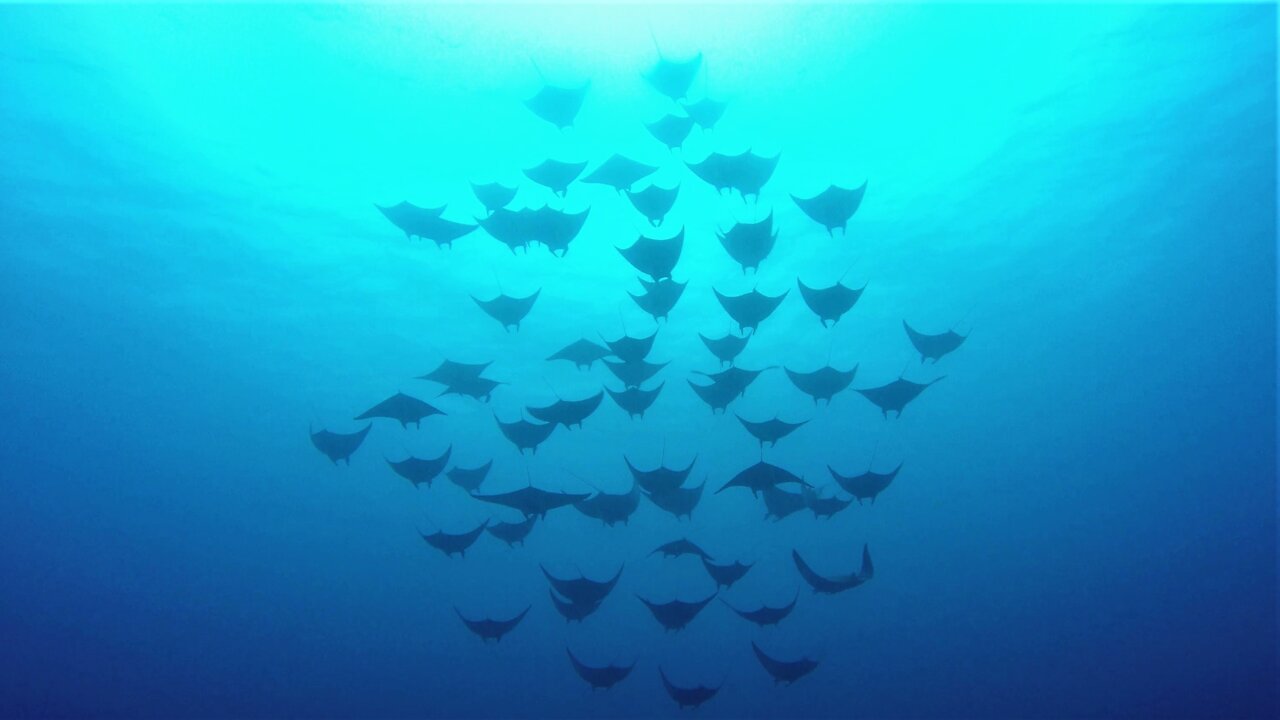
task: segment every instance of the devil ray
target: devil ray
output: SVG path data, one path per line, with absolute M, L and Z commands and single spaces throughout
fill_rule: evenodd
M 820 321 L 824 327 L 833 326 L 855 305 L 866 288 L 853 288 L 837 283 L 829 287 L 819 288 L 807 286 L 799 278 L 797 282 L 802 299 L 812 312 L 818 316 Z
M 590 666 L 585 664 L 574 655 L 571 650 L 565 649 L 575 672 L 591 686 L 592 690 L 599 689 L 609 690 L 628 676 L 634 667 L 634 663 L 629 666 L 612 665 L 596 666 Z
M 657 398 L 665 383 L 660 383 L 651 390 L 645 390 L 639 387 L 628 387 L 621 391 L 615 391 L 607 386 L 605 390 L 618 406 L 628 413 L 628 417 L 643 419 L 644 414 Z
M 515 628 L 523 619 L 531 607 L 529 606 L 515 616 L 507 620 L 483 619 L 469 619 L 459 610 L 455 607 L 455 612 L 469 630 L 486 642 L 491 639 L 499 643 L 501 638 Z
M 472 296 L 473 301 L 488 315 L 501 323 L 505 331 L 512 329 L 519 331 L 521 322 L 531 310 L 541 291 L 540 289 L 525 297 L 508 296 L 502 293 L 490 300 L 481 300 Z
M 790 661 L 783 661 L 769 656 L 753 641 L 751 645 L 755 655 L 768 674 L 773 677 L 775 684 L 789 685 L 816 669 L 818 661 L 806 658 Z
M 735 296 L 723 294 L 713 288 L 713 292 L 723 308 L 738 325 L 740 332 L 744 332 L 748 329 L 755 330 L 759 324 L 773 313 L 785 298 L 789 290 L 778 296 L 768 296 L 754 290 L 744 294 Z
M 578 87 L 554 85 L 547 83 L 534 96 L 525 102 L 526 107 L 539 117 L 562 130 L 572 126 L 584 102 L 590 83 L 584 83 Z
M 801 576 L 811 587 L 815 593 L 824 594 L 833 594 L 857 587 L 871 579 L 875 573 L 868 547 L 864 544 L 861 567 L 858 572 L 829 576 L 820 575 L 810 566 L 796 550 L 792 550 L 792 558 Z
M 837 227 L 843 232 L 847 232 L 847 223 L 860 206 L 866 189 L 866 181 L 861 186 L 851 189 L 846 189 L 833 185 L 811 198 L 802 198 L 792 195 L 792 199 L 806 216 L 823 226 L 831 237 Z
M 609 355 L 611 350 L 586 339 L 580 339 L 563 348 L 547 358 L 548 361 L 561 360 L 572 362 L 578 370 L 589 370 L 595 362 Z
M 372 426 L 371 422 L 357 432 L 347 434 L 337 433 L 326 430 L 321 430 L 310 433 L 313 445 L 336 465 L 340 460 L 349 465 L 349 457 L 360 447 Z
M 451 445 L 441 455 L 434 458 L 418 458 L 411 455 L 403 461 L 395 461 L 387 460 L 388 465 L 399 475 L 410 481 L 415 487 L 424 484 L 430 485 L 435 478 L 443 471 L 449 460 L 452 449 Z
M 683 226 L 674 237 L 666 239 L 653 238 L 642 236 L 628 248 L 617 248 L 618 252 L 634 267 L 655 281 L 671 278 L 671 274 L 681 255 L 685 236 Z
M 656 603 L 639 596 L 640 601 L 648 608 L 656 620 L 668 631 L 677 631 L 682 629 L 698 615 L 704 607 L 716 597 L 716 592 L 700 601 L 684 601 L 677 599 L 664 603 Z
M 772 252 L 779 234 L 773 228 L 773 216 L 772 211 L 765 219 L 755 222 L 739 222 L 727 231 L 722 233 L 717 231 L 716 235 L 721 245 L 732 258 L 741 265 L 744 274 L 749 270 L 758 270 L 760 264 Z
M 854 390 L 881 409 L 884 417 L 888 418 L 889 412 L 895 412 L 899 418 L 905 406 L 920 395 L 923 391 L 933 384 L 943 379 L 944 375 L 924 384 L 912 382 L 901 377 L 883 386 Z
M 483 464 L 475 467 L 468 468 L 456 465 L 446 472 L 446 477 L 459 487 L 468 492 L 476 491 L 486 478 L 493 463 L 489 460 Z
M 938 334 L 925 334 L 914 329 L 904 319 L 903 326 L 911 343 L 921 355 L 921 364 L 930 359 L 936 363 L 944 356 L 957 349 L 968 338 L 958 334 L 951 330 Z
M 452 534 L 441 531 L 431 534 L 420 534 L 423 540 L 429 545 L 441 551 L 447 556 L 458 555 L 465 558 L 465 553 L 485 530 L 489 523 L 485 521 L 474 529 L 460 534 Z
M 759 608 L 752 610 L 743 610 L 722 600 L 732 611 L 747 620 L 761 627 L 770 626 L 775 626 L 788 616 L 795 607 L 799 596 L 798 591 L 790 603 L 776 608 L 761 604 Z
M 402 393 L 397 393 L 391 397 L 379 403 L 355 418 L 359 420 L 378 418 L 384 418 L 396 420 L 405 428 L 411 423 L 420 428 L 420 421 L 424 418 L 444 412 L 425 402 Z
M 859 501 L 860 505 L 864 499 L 869 499 L 874 505 L 876 497 L 888 487 L 896 477 L 902 467 L 901 463 L 888 473 L 878 473 L 869 469 L 865 472 L 857 475 L 843 475 L 828 465 L 829 472 L 834 480 L 847 492 Z
M 472 493 L 471 497 L 481 501 L 501 505 L 517 510 L 527 517 L 532 516 L 543 517 L 552 510 L 574 504 L 587 498 L 589 494 L 581 493 L 553 492 L 530 486 L 513 491 L 491 494 Z
M 786 374 L 795 387 L 812 398 L 815 405 L 821 400 L 829 404 L 834 395 L 844 390 L 850 385 L 856 374 L 858 367 L 856 364 L 850 371 L 840 371 L 831 366 L 827 366 L 811 372 L 799 372 L 784 368 Z
M 671 210 L 677 198 L 679 188 L 678 184 L 671 188 L 664 188 L 657 185 L 651 185 L 638 192 L 626 191 L 627 196 L 634 208 L 644 216 L 655 227 L 660 225 Z

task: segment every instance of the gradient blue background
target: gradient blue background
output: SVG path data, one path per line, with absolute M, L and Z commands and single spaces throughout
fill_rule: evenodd
M 1275 438 L 1276 14 L 1271 6 L 870 6 L 646 8 L 3 7 L 0 11 L 0 447 L 0 716 L 674 716 L 656 673 L 726 686 L 699 714 L 708 717 L 1263 716 L 1276 710 Z M 895 421 L 850 392 L 818 411 L 777 372 L 766 373 L 734 410 L 814 420 L 766 456 L 811 478 L 901 459 L 905 470 L 875 506 L 852 507 L 826 524 L 801 515 L 767 525 L 744 492 L 707 497 L 689 524 L 643 506 L 629 527 L 606 529 L 570 510 L 555 513 L 516 551 L 484 536 L 463 562 L 424 547 L 416 530 L 465 530 L 492 513 L 446 484 L 415 492 L 380 457 L 452 449 L 461 464 L 496 460 L 492 485 L 626 486 L 622 450 L 644 465 L 699 457 L 694 476 L 717 487 L 759 453 L 732 417 L 711 417 L 683 380 L 715 365 L 695 337 L 729 329 L 710 291 L 751 288 L 711 232 L 771 206 L 783 235 L 757 279 L 765 293 L 845 278 L 870 289 L 847 319 L 825 331 L 793 293 L 743 354 L 744 365 L 861 365 L 855 387 L 947 374 Z M 378 424 L 349 467 L 334 467 L 307 442 L 307 423 L 352 430 L 350 418 L 397 389 L 430 398 L 436 388 L 410 380 L 442 359 L 495 360 L 495 409 L 508 419 L 523 405 L 594 392 L 608 376 L 541 360 L 574 338 L 653 327 L 621 290 L 640 290 L 616 251 L 644 229 L 634 211 L 605 188 L 574 187 L 567 204 L 593 213 L 567 258 L 514 256 L 479 232 L 446 251 L 402 239 L 371 203 L 447 203 L 455 220 L 478 212 L 466 181 L 509 181 L 549 155 L 600 161 L 614 151 L 663 165 L 659 180 L 684 183 L 669 225 L 689 232 L 677 279 L 691 282 L 654 348 L 668 386 L 643 422 L 631 422 L 607 400 L 583 431 L 557 431 L 535 458 L 523 459 L 498 435 L 488 406 L 450 398 L 420 432 Z M 669 108 L 638 76 L 656 58 L 649 30 L 670 54 L 706 53 L 704 85 L 731 104 L 718 130 L 690 142 L 687 157 L 752 148 L 783 159 L 754 211 L 696 182 L 641 127 Z M 683 633 L 666 636 L 632 595 L 700 597 L 711 585 L 696 564 L 645 557 L 652 547 L 685 533 L 718 556 L 759 562 L 727 596 L 740 606 L 787 600 L 801 582 L 787 557 L 794 546 L 830 572 L 852 567 L 865 541 L 878 561 L 875 581 L 835 598 L 802 593 L 794 616 L 762 633 L 714 603 Z M 550 606 L 537 564 L 604 575 L 625 559 L 623 582 L 594 618 L 568 628 Z M 786 198 L 868 179 L 870 188 L 846 238 L 830 239 Z M 530 57 L 556 82 L 593 81 L 576 129 L 559 134 L 520 105 L 539 87 Z M 973 327 L 972 339 L 936 368 L 919 368 L 899 326 L 903 317 L 926 328 Z M 465 297 L 497 292 L 543 292 L 520 335 L 506 335 Z M 780 655 L 820 654 L 819 670 L 791 688 L 775 688 L 750 653 L 751 638 Z M 609 693 L 591 693 L 563 658 L 566 643 L 591 662 L 639 662 L 633 676 Z M 535 609 L 500 646 L 482 645 L 452 613 L 510 615 L 531 602 Z M 545 199 L 525 182 L 517 206 Z

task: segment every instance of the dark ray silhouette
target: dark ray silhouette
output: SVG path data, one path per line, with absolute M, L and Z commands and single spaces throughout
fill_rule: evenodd
M 812 397 L 815 405 L 821 400 L 825 400 L 829 404 L 833 396 L 847 388 L 855 377 L 858 368 L 856 364 L 850 371 L 840 371 L 830 366 L 824 367 L 812 372 L 802 373 L 785 368 L 786 375 L 800 391 Z
M 580 605 L 598 605 L 607 597 L 616 585 L 625 567 L 620 566 L 616 574 L 610 579 L 603 581 L 597 581 L 581 576 L 574 578 L 558 578 L 550 574 L 545 568 L 540 565 L 540 569 L 551 585 L 555 592 L 572 603 Z
M 719 338 L 710 338 L 699 333 L 699 337 L 710 352 L 720 361 L 721 365 L 731 365 L 735 359 L 745 348 L 750 335 L 735 336 L 731 334 L 727 334 Z
M 653 403 L 661 391 L 665 383 L 660 383 L 651 390 L 644 390 L 639 387 L 630 387 L 618 392 L 606 387 L 605 390 L 618 406 L 628 413 L 629 418 L 643 418 L 645 412 Z
M 537 116 L 562 130 L 573 125 L 585 99 L 590 83 L 585 81 L 581 86 L 575 87 L 545 84 L 537 94 L 524 103 Z
M 791 661 L 782 661 L 765 654 L 754 641 L 751 642 L 752 648 L 759 661 L 768 674 L 772 676 L 776 684 L 790 685 L 811 672 L 817 667 L 819 661 L 807 658 Z
M 655 280 L 669 279 L 682 251 L 685 234 L 683 226 L 675 237 L 664 239 L 653 238 L 642 236 L 628 248 L 617 248 L 618 252 L 637 270 L 648 275 Z
M 527 249 L 530 244 L 540 241 L 542 231 L 539 226 L 538 211 L 531 208 L 524 208 L 517 210 L 500 208 L 495 210 L 487 217 L 476 220 L 480 227 L 489 235 L 507 247 L 514 254 L 517 249 Z
M 901 463 L 891 471 L 886 473 L 879 473 L 869 470 L 858 475 L 843 475 L 828 465 L 828 470 L 835 481 L 861 504 L 864 499 L 870 499 L 873 505 L 876 497 L 888 487 L 896 477 L 902 467 Z
M 438 218 L 446 208 L 446 206 L 434 207 L 421 207 L 405 201 L 391 206 L 382 206 L 375 203 L 375 207 L 393 224 L 405 233 L 406 238 L 423 237 L 423 230 L 428 220 Z
M 537 516 L 529 515 L 522 521 L 509 523 L 503 522 L 490 524 L 486 529 L 490 534 L 506 543 L 509 547 L 513 547 L 517 544 L 523 546 L 525 538 L 530 534 L 537 520 Z
M 696 462 L 696 455 L 684 469 L 668 468 L 661 464 L 651 470 L 641 470 L 631 463 L 624 454 L 624 461 L 635 481 L 646 493 L 664 493 L 682 487 Z
M 928 359 L 932 359 L 936 363 L 944 356 L 957 349 L 965 340 L 967 336 L 962 336 L 951 330 L 938 334 L 927 334 L 921 333 L 913 328 L 904 320 L 903 326 L 912 344 L 921 355 L 921 363 Z
M 444 413 L 430 404 L 400 392 L 379 403 L 355 418 L 357 420 L 380 418 L 392 419 L 400 422 L 402 426 L 407 428 L 410 423 L 420 428 L 420 422 L 423 418 Z
M 807 199 L 791 195 L 792 199 L 805 215 L 826 228 L 830 237 L 834 235 L 834 228 L 840 228 L 843 232 L 847 232 L 847 223 L 860 206 L 868 183 L 864 182 L 859 188 L 847 189 L 832 185 L 817 195 Z
M 599 609 L 601 603 L 599 601 L 592 603 L 577 603 L 561 597 L 552 589 L 547 590 L 554 606 L 559 614 L 568 622 L 581 622 Z
M 429 545 L 441 551 L 447 556 L 458 555 L 465 558 L 465 553 L 490 524 L 486 521 L 472 530 L 459 534 L 450 534 L 443 531 L 439 531 L 430 535 L 419 533 L 423 540 Z
M 708 98 L 704 98 L 696 102 L 689 104 L 682 104 L 683 108 L 696 125 L 703 130 L 711 130 L 721 119 L 727 107 L 727 103 Z
M 478 225 L 463 223 L 447 220 L 441 217 L 424 218 L 416 229 L 416 234 L 425 239 L 433 241 L 438 247 L 451 247 L 453 241 L 469 234 L 477 229 Z
M 445 468 L 450 458 L 451 450 L 451 445 L 441 455 L 434 458 L 416 458 L 411 455 L 404 460 L 398 462 L 387 460 L 388 465 L 399 475 L 410 481 L 415 487 L 424 483 L 430 486 L 432 482 Z
M 495 416 L 496 421 L 503 436 L 513 443 L 522 455 L 526 449 L 536 455 L 537 447 L 549 437 L 556 428 L 556 423 L 533 423 L 520 419 L 505 424 Z
M 757 495 L 763 490 L 767 488 L 790 482 L 796 483 L 802 486 L 813 487 L 802 478 L 781 467 L 760 461 L 740 472 L 718 490 L 717 494 L 733 487 L 744 487 L 750 489 L 753 495 Z
M 695 123 L 692 117 L 672 114 L 668 114 L 656 121 L 645 125 L 650 134 L 671 151 L 681 147 L 690 133 Z
M 710 185 L 719 193 L 730 190 L 734 182 L 732 177 L 733 169 L 732 161 L 728 156 L 718 153 L 711 153 L 700 162 L 695 163 L 685 162 L 687 168 L 697 177 Z
M 549 511 L 576 503 L 589 496 L 584 493 L 553 492 L 530 486 L 513 491 L 490 494 L 470 493 L 477 500 L 500 505 L 517 510 L 527 517 L 533 516 L 544 517 Z
M 727 382 L 714 382 L 709 385 L 702 385 L 696 384 L 691 381 L 687 381 L 692 390 L 709 406 L 713 414 L 725 412 L 729 404 L 740 396 L 740 391 Z
M 425 217 L 436 217 L 442 214 L 447 206 L 429 207 L 421 206 L 405 201 L 389 206 L 383 206 L 375 203 L 375 207 L 390 221 L 398 226 L 410 223 L 418 218 Z
M 749 370 L 736 366 L 730 366 L 729 368 L 713 373 L 708 373 L 700 371 L 694 371 L 694 373 L 707 377 L 717 386 L 722 387 L 735 398 L 743 395 L 748 387 L 765 371 L 771 369 L 776 366 L 770 366 L 756 370 Z
M 759 324 L 773 313 L 786 297 L 789 291 L 785 291 L 781 296 L 767 296 L 755 290 L 745 294 L 736 296 L 725 295 L 713 288 L 713 292 L 721 305 L 729 315 L 739 326 L 740 332 L 744 332 L 748 329 L 756 330 Z
M 455 607 L 455 612 L 467 627 L 471 631 L 486 642 L 491 639 L 499 643 L 501 638 L 515 628 L 523 619 L 532 606 L 528 606 L 515 617 L 505 620 L 484 619 L 474 620 L 467 618 Z
M 806 424 L 808 420 L 795 423 L 789 423 L 776 418 L 760 422 L 754 422 L 746 420 L 739 415 L 735 415 L 745 429 L 760 442 L 761 449 L 767 443 L 771 446 L 776 446 L 776 442 Z
M 473 301 L 488 315 L 501 323 L 504 329 L 508 331 L 513 328 L 518 332 L 520 328 L 520 324 L 530 311 L 540 294 L 540 288 L 531 295 L 523 297 L 508 296 L 502 293 L 490 300 L 481 300 L 472 296 Z
M 524 175 L 535 183 L 549 189 L 557 196 L 564 197 L 569 187 L 581 174 L 587 165 L 586 161 L 578 163 L 566 162 L 549 159 L 534 167 L 523 170 Z
M 652 334 L 646 337 L 636 337 L 625 335 L 614 341 L 604 340 L 605 344 L 609 347 L 611 354 L 622 362 L 631 362 L 643 360 L 647 357 L 652 348 L 657 334 L 657 330 Z
M 702 559 L 703 566 L 718 587 L 729 588 L 744 576 L 752 568 L 754 564 L 746 564 L 736 561 L 727 565 L 716 564 L 705 555 Z
M 832 576 L 823 576 L 814 571 L 794 549 L 792 553 L 793 560 L 801 576 L 813 589 L 815 593 L 826 594 L 833 594 L 859 586 L 873 577 L 874 571 L 868 547 L 864 545 L 862 556 L 862 565 L 859 572 Z
M 462 380 L 446 385 L 445 389 L 441 391 L 440 396 L 454 394 L 472 398 L 482 402 L 487 402 L 491 399 L 492 391 L 505 383 L 487 378 L 479 377 Z
M 446 476 L 455 484 L 467 492 L 472 492 L 480 487 L 492 467 L 493 461 L 489 460 L 482 465 L 472 468 L 464 468 L 460 466 L 456 466 L 446 472 Z
M 627 524 L 631 515 L 638 509 L 641 495 L 638 484 L 633 481 L 631 489 L 626 493 L 615 494 L 598 491 L 590 497 L 575 503 L 575 507 L 586 516 L 599 520 L 606 526 L 613 526 L 618 523 Z
M 815 518 L 830 518 L 847 507 L 853 502 L 853 498 L 845 499 L 834 494 L 828 498 L 822 496 L 821 492 L 806 488 L 802 488 L 801 493 L 805 504 L 811 511 Z
M 524 208 L 517 210 L 497 209 L 490 216 L 476 220 L 480 227 L 491 236 L 509 248 L 514 255 L 517 249 L 527 250 L 530 245 L 541 243 L 554 255 L 562 257 L 567 254 L 568 246 L 580 233 L 590 213 L 590 208 L 574 213 L 558 210 L 544 205 L 537 208 Z
M 508 187 L 496 182 L 483 184 L 470 183 L 474 194 L 489 214 L 505 207 L 512 202 L 518 190 L 516 187 Z
M 883 415 L 887 420 L 889 412 L 895 412 L 899 418 L 905 406 L 917 397 L 927 388 L 945 377 L 941 376 L 931 381 L 923 384 L 906 380 L 901 377 L 883 386 L 854 390 L 881 409 Z
M 702 609 L 717 596 L 714 591 L 710 596 L 700 601 L 688 602 L 677 599 L 664 603 L 655 603 L 637 595 L 638 599 L 650 610 L 656 620 L 668 631 L 677 631 L 682 629 L 697 616 Z
M 403 202 L 387 207 L 375 205 L 382 214 L 405 233 L 406 237 L 428 239 L 443 247 L 451 247 L 452 241 L 474 231 L 477 226 L 446 220 L 440 216 L 446 207 L 432 208 L 419 207 L 407 202 Z
M 770 180 L 780 158 L 779 154 L 771 158 L 758 155 L 749 150 L 737 155 L 726 155 L 719 153 L 712 153 L 700 163 L 685 163 L 694 174 L 712 186 L 719 192 L 729 189 L 738 191 L 744 199 L 757 197 L 762 188 Z M 693 113 L 690 107 L 691 117 Z
M 645 80 L 657 91 L 668 98 L 678 101 L 685 98 L 691 85 L 701 66 L 702 60 L 701 52 L 686 60 L 674 61 L 661 57 L 644 75 Z
M 700 371 L 692 371 L 696 374 L 701 375 L 717 383 L 723 383 L 731 387 L 741 395 L 754 381 L 763 372 L 777 366 L 770 366 L 756 370 L 750 370 L 737 366 L 733 366 L 711 373 Z
M 602 361 L 610 372 L 629 388 L 638 388 L 655 375 L 670 362 L 652 363 L 645 360 L 617 362 L 606 359 Z
M 372 426 L 371 422 L 361 430 L 348 434 L 336 433 L 326 430 L 309 432 L 313 445 L 336 465 L 340 459 L 348 465 L 350 456 L 357 450 L 364 440 Z
M 589 370 L 594 362 L 610 354 L 609 349 L 598 344 L 585 339 L 580 339 L 563 348 L 547 358 L 548 361 L 561 360 L 572 362 L 580 370 Z
M 682 295 L 687 285 L 670 279 L 665 279 L 651 282 L 639 277 L 639 281 L 646 291 L 640 295 L 628 291 L 628 294 L 642 310 L 653 317 L 655 322 L 668 319 L 668 315 Z
M 552 254 L 558 257 L 563 257 L 567 254 L 568 246 L 579 234 L 590 212 L 589 208 L 578 213 L 568 213 L 545 206 L 533 211 L 532 224 L 535 240 L 543 243 Z
M 778 234 L 773 225 L 773 213 L 762 220 L 752 223 L 738 222 L 726 232 L 717 231 L 716 235 L 721 245 L 732 258 L 741 265 L 744 274 L 749 270 L 758 270 L 760 262 L 766 259 L 775 246 Z
M 584 420 L 588 417 L 599 407 L 604 395 L 602 390 L 593 395 L 579 400 L 567 400 L 561 399 L 550 405 L 537 407 L 527 407 L 526 411 L 531 416 L 543 422 L 557 424 L 569 429 L 575 426 L 581 428 Z
M 648 219 L 652 226 L 659 226 L 676 201 L 679 189 L 679 184 L 669 189 L 651 185 L 638 192 L 627 191 L 626 195 L 635 209 Z
M 416 378 L 446 385 L 481 377 L 483 371 L 490 366 L 492 362 L 476 363 L 463 363 L 445 359 L 440 365 L 428 373 Z
M 597 667 L 589 666 L 581 662 L 571 651 L 565 648 L 574 670 L 579 676 L 591 686 L 592 690 L 602 688 L 608 690 L 628 676 L 634 667 L 634 663 L 629 666 L 622 666 L 608 665 Z
M 734 612 L 745 619 L 761 627 L 776 625 L 790 614 L 798 601 L 798 590 L 792 601 L 785 606 L 774 608 L 764 605 L 755 610 L 742 610 L 730 604 L 722 599 L 722 602 Z
M 645 496 L 658 508 L 673 515 L 677 520 L 683 517 L 689 518 L 701 499 L 705 486 L 705 482 L 693 488 L 678 487 L 673 489 L 653 492 L 645 491 Z
M 769 485 L 761 489 L 766 511 L 765 519 L 771 519 L 779 521 L 806 508 L 806 503 L 802 494 L 798 492 L 795 493 L 783 490 L 776 486 Z
M 661 553 L 664 558 L 674 558 L 686 555 L 693 555 L 701 558 L 705 560 L 710 558 L 710 555 L 703 550 L 697 545 L 685 538 L 682 538 L 677 540 L 666 543 L 657 547 L 650 553 L 651 555 Z
M 866 288 L 852 288 L 839 283 L 826 288 L 816 288 L 807 286 L 798 278 L 797 282 L 801 296 L 805 303 L 819 318 L 824 327 L 828 327 L 828 321 L 832 327 L 855 305 Z
M 605 185 L 613 188 L 620 193 L 627 191 L 638 181 L 650 175 L 656 171 L 658 167 L 638 162 L 619 154 L 614 154 L 592 172 L 582 179 L 582 183 Z
M 409 236 L 433 241 L 438 247 L 450 248 L 453 241 L 474 231 L 478 225 L 455 222 L 438 217 L 428 217 L 420 220 L 414 224 L 413 229 Z
M 664 687 L 671 698 L 676 701 L 680 709 L 689 708 L 694 710 L 715 696 L 720 688 L 718 687 L 699 686 L 683 687 L 672 684 L 660 666 L 659 671 Z
M 764 185 L 770 180 L 780 158 L 780 154 L 770 158 L 757 155 L 749 150 L 743 154 L 731 157 L 730 172 L 731 188 L 738 191 L 744 200 L 753 197 L 757 198 Z

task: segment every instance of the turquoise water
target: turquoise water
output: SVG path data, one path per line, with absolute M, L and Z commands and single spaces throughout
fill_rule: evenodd
M 0 12 L 0 407 L 10 426 L 0 437 L 5 499 L 0 505 L 0 716 L 645 717 L 680 714 L 659 679 L 723 687 L 696 714 L 715 717 L 1264 716 L 1276 711 L 1275 459 L 1276 19 L 1272 6 L 777 6 L 4 7 Z M 627 524 L 607 528 L 570 507 L 551 511 L 518 548 L 483 533 L 464 558 L 447 558 L 417 537 L 519 516 L 474 499 L 443 477 L 416 489 L 382 460 L 439 455 L 449 446 L 452 467 L 494 462 L 484 492 L 534 485 L 575 493 L 629 488 L 627 465 L 688 465 L 708 490 L 690 519 L 678 520 L 644 499 Z M 789 296 L 748 341 L 741 367 L 858 368 L 852 388 L 946 377 L 890 419 L 852 389 L 817 407 L 778 369 L 769 370 L 717 416 L 687 386 L 719 365 L 698 339 L 736 329 L 713 293 L 753 290 Z M 545 358 L 573 340 L 651 334 L 663 389 L 643 419 L 631 420 L 607 397 L 580 430 L 557 429 L 536 454 L 520 455 L 493 420 L 621 384 L 598 362 L 586 372 Z M 564 259 L 536 247 L 515 255 L 479 229 L 444 249 L 406 238 L 373 207 L 408 200 L 463 223 L 482 215 L 468 182 L 520 185 L 513 205 L 591 211 Z M 775 523 L 747 490 L 712 491 L 761 458 L 831 489 L 828 470 L 903 469 L 874 504 L 853 504 L 826 521 L 804 511 Z M 658 167 L 648 182 L 681 186 L 674 209 L 656 230 L 611 188 L 575 183 L 562 202 L 519 172 L 550 157 L 597 165 L 615 152 Z M 722 598 L 740 608 L 798 602 L 778 627 L 759 629 L 713 601 L 683 630 L 668 634 L 636 598 L 701 600 L 715 587 L 695 558 L 651 556 L 655 546 L 687 536 L 720 560 L 756 563 Z M 728 102 L 722 121 L 669 153 L 643 126 L 678 108 L 641 78 L 660 52 L 676 60 L 703 53 L 690 95 Z M 626 296 L 642 289 L 615 246 L 687 232 L 675 279 L 689 284 L 667 320 L 657 325 Z M 355 432 L 354 416 L 399 391 L 444 410 L 417 429 L 378 419 L 348 465 L 333 464 L 308 441 L 308 428 Z M 717 193 L 683 164 L 750 149 L 780 161 L 757 201 Z M 539 563 L 560 576 L 624 574 L 596 613 L 572 625 L 555 613 Z M 714 234 L 772 211 L 780 237 L 758 272 L 744 275 Z M 486 404 L 414 378 L 445 360 L 493 363 L 486 374 L 504 382 Z M 830 236 L 789 198 L 868 183 L 845 235 Z M 560 131 L 524 107 L 545 79 L 564 86 L 591 83 L 573 127 Z M 800 298 L 796 282 L 868 288 L 840 323 L 825 329 Z M 855 571 L 865 543 L 876 561 L 874 578 L 838 595 L 814 595 L 791 560 L 794 549 L 826 575 Z M 518 333 L 507 333 L 468 298 L 542 291 Z M 903 319 L 931 333 L 955 327 L 969 339 L 937 363 L 922 364 L 902 329 Z M 593 692 L 570 667 L 565 648 L 593 664 L 636 664 L 613 690 Z M 817 669 L 791 686 L 775 686 L 750 644 L 783 659 L 818 658 Z M 808 423 L 763 451 L 732 415 Z M 480 642 L 453 609 L 473 618 L 529 614 L 498 644 Z

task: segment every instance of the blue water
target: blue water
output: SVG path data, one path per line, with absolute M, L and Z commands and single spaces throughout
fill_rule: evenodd
M 657 677 L 724 687 L 695 714 L 708 717 L 1262 717 L 1276 712 L 1276 11 L 1270 6 L 777 6 L 672 7 L 6 7 L 0 10 L 0 460 L 0 716 L 647 717 L 681 714 Z M 574 184 L 562 206 L 592 213 L 566 257 L 512 253 L 478 230 L 446 250 L 402 236 L 372 205 L 411 200 L 464 222 L 480 213 L 467 181 L 520 183 L 515 207 L 557 202 L 518 172 L 549 157 L 599 162 L 615 152 L 661 166 L 654 179 L 682 187 L 674 211 L 657 231 L 609 188 Z M 630 420 L 607 398 L 581 431 L 558 429 L 534 456 L 517 454 L 492 419 L 619 384 L 598 364 L 588 372 L 544 358 L 573 339 L 650 333 L 655 325 L 624 293 L 641 289 L 614 247 L 684 226 L 688 237 L 675 279 L 690 283 L 655 342 L 664 390 L 643 420 Z M 554 511 L 514 550 L 485 534 L 463 558 L 447 558 L 417 537 L 512 515 L 473 500 L 443 478 L 416 490 L 382 461 L 451 447 L 455 464 L 495 463 L 485 488 L 626 489 L 624 454 L 642 466 L 689 463 L 709 490 L 691 519 L 679 522 L 645 500 L 628 525 L 607 528 L 569 508 Z M 717 366 L 697 338 L 733 329 L 711 291 L 740 292 L 791 293 L 748 344 L 742 366 L 859 367 L 853 388 L 947 376 L 891 420 L 851 389 L 817 408 L 777 370 L 767 371 L 724 416 L 711 414 L 685 381 Z M 879 499 L 818 522 L 806 511 L 773 523 L 746 490 L 710 493 L 762 455 L 732 415 L 810 420 L 763 457 L 829 487 L 828 463 L 847 474 L 903 462 L 902 472 Z M 757 563 L 724 597 L 740 607 L 800 600 L 780 626 L 760 631 L 714 601 L 683 632 L 665 633 L 635 597 L 700 599 L 713 585 L 693 558 L 659 559 L 650 550 L 685 535 L 719 558 Z M 673 58 L 704 54 L 694 90 L 729 102 L 721 124 L 671 155 L 642 126 L 675 108 L 640 77 L 657 58 L 654 42 Z M 356 431 L 354 416 L 398 390 L 429 400 L 447 413 L 408 430 L 379 419 L 349 465 L 333 465 L 308 442 L 308 426 Z M 757 204 L 717 193 L 681 163 L 748 149 L 782 158 Z M 571 626 L 553 611 L 538 563 L 562 575 L 608 576 L 625 561 L 621 582 L 594 616 Z M 743 276 L 713 234 L 772 209 L 780 236 L 758 274 Z M 868 182 L 846 237 L 830 238 L 787 197 Z M 486 405 L 414 379 L 445 359 L 494 362 L 487 374 L 506 382 Z M 552 83 L 592 83 L 575 126 L 561 133 L 522 105 L 542 84 L 531 58 Z M 795 291 L 796 280 L 868 286 L 858 305 L 825 330 Z M 813 595 L 791 563 L 792 548 L 828 574 L 853 570 L 868 543 L 876 577 L 837 596 Z M 904 319 L 935 333 L 954 326 L 971 337 L 936 365 L 921 365 L 900 326 Z M 519 333 L 506 333 L 467 298 L 542 293 Z M 751 640 L 781 658 L 818 657 L 818 669 L 792 686 L 775 686 L 750 651 Z M 592 663 L 637 663 L 613 690 L 594 692 L 569 668 L 565 646 Z M 498 644 L 480 642 L 454 615 L 508 617 L 531 604 L 529 616 Z

